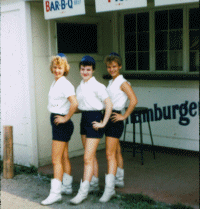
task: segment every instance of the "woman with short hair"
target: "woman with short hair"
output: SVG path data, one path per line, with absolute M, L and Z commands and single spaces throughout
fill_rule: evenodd
M 94 180 L 94 166 L 97 165 L 96 155 L 96 151 L 101 138 L 103 137 L 104 132 L 104 128 L 108 121 L 112 111 L 112 103 L 109 97 L 105 86 L 96 80 L 93 75 L 95 68 L 95 61 L 92 57 L 87 55 L 82 58 L 79 65 L 80 73 L 82 80 L 76 91 L 77 99 L 79 103 L 78 109 L 82 112 L 82 115 L 80 127 L 80 132 L 85 151 L 84 152 L 84 167 L 83 182 L 81 179 L 80 188 L 77 195 L 69 201 L 73 204 L 78 204 L 87 198 L 90 187 L 92 176 Z M 99 169 L 95 168 L 97 172 L 95 174 L 97 179 L 98 175 L 97 170 Z M 103 111 L 105 105 L 105 114 L 102 113 L 102 109 Z
M 51 181 L 51 187 L 49 196 L 40 203 L 43 205 L 48 205 L 60 201 L 62 198 L 61 193 L 70 194 L 72 193 L 72 184 L 73 178 L 71 175 L 71 167 L 68 154 L 68 147 L 69 141 L 72 135 L 74 128 L 73 122 L 71 120 L 72 115 L 74 114 L 78 106 L 78 102 L 75 95 L 75 90 L 73 85 L 67 80 L 66 76 L 68 75 L 70 67 L 68 63 L 67 59 L 65 55 L 60 53 L 56 56 L 52 57 L 50 68 L 51 71 L 54 76 L 54 80 L 50 88 L 48 99 L 48 109 L 51 114 L 50 116 L 50 120 L 52 128 L 52 158 L 54 177 Z

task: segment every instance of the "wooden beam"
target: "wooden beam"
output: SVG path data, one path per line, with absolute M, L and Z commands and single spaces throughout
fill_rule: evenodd
M 13 155 L 13 127 L 11 126 L 3 126 L 4 136 L 4 147 L 3 164 L 3 177 L 7 179 L 13 178 L 14 176 L 14 172 Z

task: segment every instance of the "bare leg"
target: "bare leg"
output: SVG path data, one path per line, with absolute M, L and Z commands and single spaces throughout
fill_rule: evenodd
M 98 177 L 98 173 L 99 169 L 98 162 L 96 157 L 96 153 L 95 152 L 94 161 L 94 174 L 93 174 L 97 179 Z M 86 139 L 86 135 L 81 135 L 82 143 L 85 150 Z
M 94 173 L 94 160 L 96 152 L 96 150 L 100 141 L 100 139 L 93 138 L 89 138 L 85 139 L 86 138 L 82 137 L 85 150 L 84 155 L 84 169 L 83 180 L 81 180 L 80 187 L 80 188 L 77 195 L 72 199 L 69 201 L 73 204 L 80 204 L 83 200 L 87 198 L 90 187 L 91 180 Z
M 123 156 L 122 158 L 120 143 L 119 144 L 118 142 L 116 155 L 117 159 L 117 172 L 115 178 L 115 187 L 122 187 L 120 188 L 124 187 L 124 176 L 123 161 Z
M 40 203 L 43 205 L 49 205 L 59 201 L 62 200 L 61 192 L 63 173 L 63 169 L 62 158 L 64 151 L 66 142 L 64 142 L 53 140 L 52 145 L 52 160 L 54 173 L 54 177 L 51 181 L 51 187 L 49 196 L 44 200 Z
M 119 139 L 111 137 L 106 137 L 106 154 L 108 166 L 108 174 L 113 174 L 114 176 L 116 175 L 117 167 L 117 161 L 116 157 L 117 147 L 119 143 Z
M 94 175 L 97 179 L 98 178 L 98 174 L 99 168 L 97 158 L 95 153 L 94 160 Z
M 84 162 L 84 170 L 83 181 L 87 180 L 88 181 L 90 182 L 92 177 L 94 173 L 94 159 L 96 154 L 96 150 L 100 141 L 100 139 L 88 138 L 87 138 L 85 142 L 86 142 L 85 145 Z
M 103 195 L 99 200 L 99 201 L 104 203 L 107 202 L 116 194 L 115 189 L 115 177 L 117 170 L 117 161 L 116 156 L 117 150 L 117 146 L 119 142 L 119 139 L 112 137 L 106 137 L 106 153 L 108 168 L 108 173 L 105 178 L 105 187 Z
M 117 157 L 117 167 L 121 168 L 122 170 L 123 168 L 123 159 L 121 151 L 120 143 L 118 143 L 117 148 L 116 159 Z
M 62 158 L 64 151 L 66 143 L 67 142 L 64 142 L 53 140 L 52 145 L 52 161 L 53 165 L 54 177 L 55 178 L 61 181 L 62 181 L 63 173 L 63 169 Z
M 68 146 L 69 142 L 67 142 L 65 146 L 63 155 L 62 159 L 63 169 L 64 173 L 68 173 L 66 174 L 71 175 L 71 164 L 69 159 L 68 150 Z

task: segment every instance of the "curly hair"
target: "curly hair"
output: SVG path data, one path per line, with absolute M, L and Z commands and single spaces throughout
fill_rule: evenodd
M 50 69 L 53 74 L 53 67 L 54 63 L 56 65 L 60 65 L 58 66 L 63 65 L 64 67 L 64 76 L 67 76 L 69 72 L 70 67 L 68 62 L 66 58 L 64 57 L 57 56 L 53 56 L 50 64 Z
M 121 57 L 112 55 L 111 56 L 109 55 L 105 57 L 104 62 L 106 64 L 110 63 L 114 61 L 114 62 L 118 63 L 119 66 L 122 66 L 122 61 Z

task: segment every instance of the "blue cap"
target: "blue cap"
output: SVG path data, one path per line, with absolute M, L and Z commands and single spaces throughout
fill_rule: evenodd
M 82 56 L 81 62 L 86 63 L 90 63 L 94 65 L 95 65 L 95 61 L 94 58 L 88 55 L 87 55 L 83 57 Z
M 111 56 L 115 56 L 120 57 L 120 55 L 115 52 L 112 52 L 108 55 Z
M 59 53 L 56 55 L 62 58 L 66 58 L 67 59 L 66 55 L 62 53 Z

